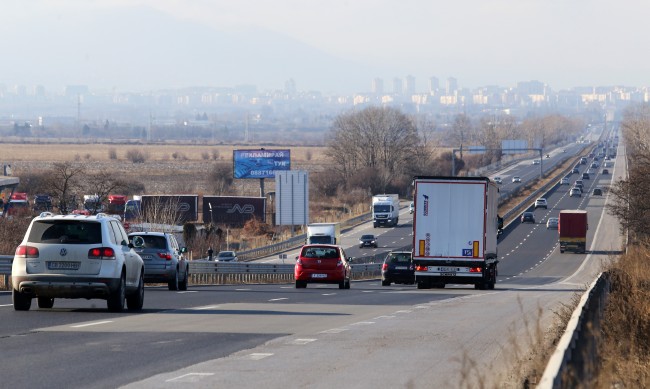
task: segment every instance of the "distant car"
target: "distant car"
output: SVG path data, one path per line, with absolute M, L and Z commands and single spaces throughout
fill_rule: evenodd
M 597 188 L 599 187 L 595 188 L 594 188 L 592 192 L 592 196 L 602 196 L 603 194 L 602 188 Z
M 524 212 L 521 217 L 521 223 L 535 223 L 535 219 L 534 214 L 533 212 Z
M 130 241 L 136 246 L 135 251 L 142 257 L 145 267 L 144 279 L 145 283 L 168 283 L 168 290 L 187 290 L 189 274 L 189 265 L 184 256 L 186 249 L 185 247 L 180 247 L 176 239 L 173 234 L 161 232 L 133 232 L 128 235 Z
M 359 248 L 368 247 L 372 247 L 376 248 L 378 247 L 377 238 L 372 234 L 365 234 L 360 237 L 359 244 Z
M 217 255 L 215 259 L 215 261 L 220 262 L 238 262 L 238 257 L 235 251 L 225 250 L 221 250 Z
M 75 299 L 106 299 L 108 311 L 120 312 L 126 307 L 131 310 L 142 310 L 144 298 L 144 262 L 134 249 L 134 245 L 130 243 L 126 231 L 117 220 L 105 214 L 83 217 L 72 215 L 55 215 L 46 211 L 32 220 L 22 241 L 16 249 L 11 271 L 13 307 L 18 311 L 29 311 L 33 297 L 37 299 L 39 308 L 52 308 L 56 298 Z
M 412 214 L 414 213 L 414 202 L 411 202 L 409 205 L 409 213 Z
M 568 177 L 564 177 L 560 180 L 559 184 L 562 185 L 570 185 L 570 182 Z
M 497 184 L 502 184 L 502 178 L 498 176 L 496 177 L 494 177 L 494 182 Z
M 581 197 L 582 192 L 580 188 L 576 187 L 572 187 L 570 191 L 570 197 Z
M 519 176 L 515 176 L 512 178 L 512 182 L 515 183 L 521 183 L 521 178 Z
M 546 198 L 537 198 L 535 202 L 535 209 L 540 208 L 548 209 L 547 208 L 547 202 Z
M 557 229 L 558 227 L 559 222 L 559 218 L 555 217 L 549 217 L 546 224 L 546 228 L 549 229 Z
M 582 180 L 576 180 L 574 184 L 574 187 L 579 188 L 579 189 L 582 193 L 584 185 Z
M 599 167 L 599 164 L 597 162 L 593 162 L 590 166 L 590 167 L 595 169 Z
M 579 172 L 579 167 L 577 166 L 573 168 L 571 172 L 573 174 L 578 174 Z
M 582 177 L 583 180 L 590 179 L 590 174 L 587 172 L 583 172 L 581 177 Z
M 609 175 L 609 170 L 607 169 L 603 169 L 602 171 L 602 175 Z
M 412 259 L 412 255 L 411 251 L 392 251 L 387 254 L 384 260 L 382 267 L 382 277 L 381 282 L 382 286 L 389 286 L 393 283 L 411 284 L 415 283 L 414 265 Z
M 314 244 L 302 246 L 299 254 L 296 259 L 296 263 L 294 268 L 295 288 L 306 288 L 308 283 L 338 284 L 339 289 L 350 289 L 351 269 L 350 263 L 351 258 L 345 256 L 345 252 L 341 246 L 336 245 Z
M 534 160 L 533 161 L 533 165 L 538 165 L 542 162 L 541 161 L 536 159 Z

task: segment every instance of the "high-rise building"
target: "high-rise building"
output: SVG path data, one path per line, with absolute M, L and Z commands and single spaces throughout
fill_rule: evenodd
M 403 83 L 402 79 L 398 78 L 394 78 L 393 81 L 393 93 L 399 95 L 401 95 L 403 92 Z
M 446 94 L 448 95 L 452 95 L 458 90 L 458 86 L 457 79 L 453 77 L 449 77 L 447 80 L 446 89 Z
M 439 79 L 436 77 L 430 77 L 429 80 L 429 93 L 433 94 L 439 90 Z
M 406 81 L 405 85 L 404 92 L 406 96 L 411 96 L 415 94 L 416 92 L 415 81 L 415 77 L 411 75 L 407 75 L 409 76 L 406 76 Z
M 372 82 L 372 93 L 380 95 L 384 93 L 383 79 L 379 78 L 374 78 Z

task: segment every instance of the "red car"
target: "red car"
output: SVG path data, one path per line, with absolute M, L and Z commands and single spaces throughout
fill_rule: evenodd
M 316 244 L 310 244 L 302 247 L 300 254 L 297 258 L 294 271 L 296 288 L 306 288 L 308 283 L 338 284 L 340 289 L 349 289 L 350 285 L 351 273 L 350 258 L 346 257 L 344 251 L 341 246 L 336 245 Z

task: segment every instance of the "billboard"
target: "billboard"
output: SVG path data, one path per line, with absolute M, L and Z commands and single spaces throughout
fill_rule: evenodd
M 276 225 L 304 225 L 309 224 L 309 198 L 308 175 L 308 171 L 285 171 L 281 172 L 276 172 L 275 180 L 276 194 L 275 206 L 276 218 Z
M 263 222 L 265 221 L 265 197 L 247 197 L 225 196 L 206 196 L 203 196 L 203 219 L 205 223 L 224 224 L 229 226 L 240 227 L 250 220 L 255 218 Z
M 290 170 L 290 150 L 286 149 L 279 150 L 253 149 L 248 150 L 233 150 L 233 176 L 235 179 L 242 178 L 271 178 L 275 177 L 275 172 Z
M 168 223 L 173 220 L 178 223 L 182 224 L 186 222 L 198 220 L 198 195 L 143 195 L 141 201 L 141 212 L 144 220 L 156 223 Z
M 502 140 L 501 148 L 503 154 L 514 154 L 525 153 L 530 150 L 528 150 L 528 142 L 525 140 Z

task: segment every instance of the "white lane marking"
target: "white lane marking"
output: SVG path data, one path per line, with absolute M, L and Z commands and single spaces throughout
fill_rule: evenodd
M 330 296 L 338 294 L 336 293 L 325 293 L 321 295 L 325 296 Z
M 167 382 L 188 382 L 186 383 L 198 382 L 198 380 L 204 377 L 211 376 L 215 375 L 213 374 L 215 373 L 189 373 L 164 381 Z
M 399 310 L 394 313 L 410 313 L 413 311 L 411 310 Z
M 361 322 L 353 323 L 350 325 L 355 326 L 368 325 L 375 324 L 375 322 L 367 321 L 363 321 Z
M 364 290 L 361 292 L 366 293 L 373 293 L 376 291 L 370 290 Z M 376 285 L 379 286 L 379 284 Z
M 180 294 L 193 293 L 198 293 L 198 291 L 181 291 L 176 293 Z
M 326 331 L 321 331 L 320 334 L 337 334 L 348 330 L 349 329 L 341 328 L 333 328 L 335 329 L 324 330 Z
M 7 304 L 3 305 L 0 305 L 0 307 L 6 307 L 14 305 L 12 304 Z
M 250 291 L 253 289 L 249 288 L 239 288 L 234 290 L 238 291 Z
M 253 353 L 243 358 L 245 358 L 246 359 L 255 360 L 259 360 L 275 355 L 272 353 Z
M 71 326 L 71 328 L 81 328 L 90 326 L 99 325 L 110 323 L 114 322 L 112 321 L 100 321 L 102 322 L 98 322 L 83 324 Z
M 396 317 L 393 315 L 381 315 L 383 316 L 379 316 L 373 319 L 373 320 L 386 319 L 391 319 Z
M 288 300 L 288 298 L 274 298 L 276 299 L 272 299 L 268 300 L 269 302 L 274 301 Z
M 279 288 L 284 289 L 294 289 L 294 286 L 282 286 Z
M 197 307 L 192 309 L 197 310 L 202 310 L 215 309 L 221 307 L 218 305 L 210 305 L 212 306 Z
M 288 343 L 288 344 L 299 345 L 304 345 L 315 341 L 318 339 L 309 338 L 306 338 L 302 339 L 295 339 L 289 342 Z

